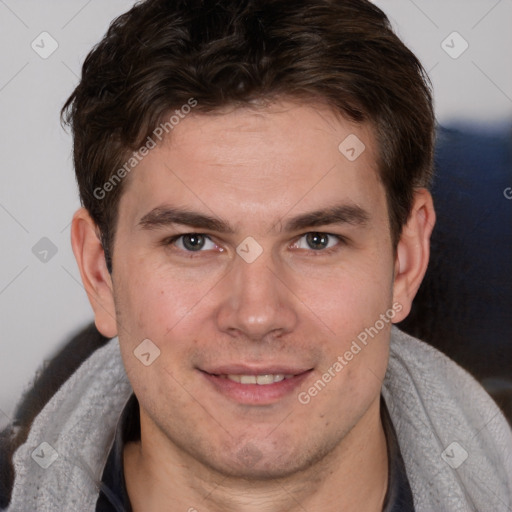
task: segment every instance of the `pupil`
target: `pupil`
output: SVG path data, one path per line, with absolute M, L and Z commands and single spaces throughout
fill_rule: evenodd
M 193 234 L 189 234 L 191 235 L 185 235 L 183 238 L 183 245 L 189 250 L 194 251 L 202 248 L 204 245 L 205 240 L 203 235 Z
M 326 247 L 328 244 L 328 235 L 319 233 L 308 233 L 306 236 L 308 245 L 313 249 L 317 250 Z

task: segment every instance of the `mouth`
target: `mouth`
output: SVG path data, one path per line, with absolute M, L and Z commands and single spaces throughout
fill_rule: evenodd
M 276 382 L 280 382 L 285 379 L 289 379 L 295 376 L 292 374 L 272 374 L 250 375 L 243 375 L 229 374 L 227 375 L 215 375 L 221 378 L 226 378 L 232 381 L 237 382 L 244 385 L 248 384 L 267 385 L 272 384 Z
M 307 369 L 277 368 L 255 369 L 229 367 L 231 368 L 221 368 L 209 371 L 199 370 L 202 375 L 209 383 L 215 392 L 239 404 L 258 405 L 267 405 L 275 403 L 292 394 L 296 388 L 300 386 L 313 370 L 312 368 Z

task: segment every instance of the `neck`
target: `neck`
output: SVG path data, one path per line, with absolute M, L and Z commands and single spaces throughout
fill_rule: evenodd
M 151 511 L 226 512 L 297 512 L 307 510 L 320 510 L 327 512 L 381 511 L 387 487 L 388 467 L 386 440 L 380 417 L 380 402 L 378 398 L 359 422 L 330 453 L 302 472 L 280 479 L 248 481 L 220 474 L 205 466 L 175 447 L 161 431 L 141 412 L 141 442 L 126 444 L 124 451 L 125 480 L 133 512 Z

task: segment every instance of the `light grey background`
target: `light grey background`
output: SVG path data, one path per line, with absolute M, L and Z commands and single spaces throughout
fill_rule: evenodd
M 113 18 L 125 11 L 134 3 L 129 0 L 46 0 L 0 0 L 0 231 L 1 235 L 0 274 L 0 427 L 8 421 L 22 392 L 32 381 L 37 370 L 70 335 L 93 318 L 69 243 L 69 225 L 73 213 L 79 206 L 71 160 L 71 138 L 60 127 L 59 110 L 77 82 L 83 59 L 94 44 L 99 41 Z M 377 0 L 377 4 L 387 13 L 401 38 L 417 54 L 433 80 L 437 117 L 442 124 L 465 121 L 485 125 L 509 122 L 512 118 L 512 29 L 512 0 Z M 59 46 L 49 57 L 43 58 L 32 48 L 32 44 L 43 54 L 51 49 L 52 41 L 41 32 L 48 32 Z M 48 238 L 58 251 L 45 253 L 45 242 L 40 242 L 34 255 L 32 248 L 44 237 Z M 455 56 L 465 45 L 464 39 L 469 46 L 456 60 L 446 52 L 442 45 Z M 461 35 L 450 36 L 455 31 Z

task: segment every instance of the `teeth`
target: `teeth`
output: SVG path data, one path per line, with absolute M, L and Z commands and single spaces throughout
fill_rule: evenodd
M 251 384 L 266 385 L 281 381 L 285 379 L 294 376 L 292 375 L 275 374 L 257 375 L 235 375 L 232 374 L 225 376 L 230 380 L 243 384 Z
M 261 376 L 257 376 L 256 380 L 257 384 L 261 385 L 270 384 L 276 382 L 278 382 L 284 379 L 284 375 L 259 375 Z

